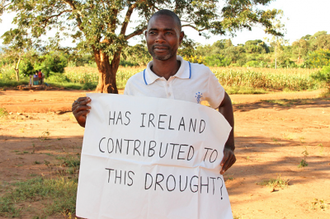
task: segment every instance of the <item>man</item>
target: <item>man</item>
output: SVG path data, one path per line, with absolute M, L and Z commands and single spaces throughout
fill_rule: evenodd
M 218 108 L 220 113 L 224 116 L 233 128 L 225 145 L 224 152 L 224 157 L 221 163 L 221 169 L 220 173 L 222 174 L 235 163 L 236 159 L 234 152 L 234 137 L 233 133 L 234 125 L 233 111 L 230 98 L 209 68 L 202 65 L 192 63 L 185 61 L 179 56 L 177 56 L 177 50 L 183 39 L 184 33 L 181 29 L 181 22 L 177 15 L 171 11 L 167 10 L 160 10 L 153 15 L 149 21 L 147 30 L 145 34 L 149 53 L 153 56 L 153 61 L 150 62 L 145 70 L 131 77 L 126 84 L 124 95 L 157 97 L 182 100 L 199 103 L 203 100 L 207 100 L 212 108 Z M 86 117 L 91 107 L 86 105 L 92 100 L 87 97 L 80 97 L 73 103 L 72 108 L 73 113 L 78 123 L 85 128 Z

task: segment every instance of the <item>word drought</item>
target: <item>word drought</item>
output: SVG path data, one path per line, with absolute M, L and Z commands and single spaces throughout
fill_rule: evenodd
M 148 141 L 144 140 L 134 139 L 125 139 L 119 138 L 117 139 L 109 137 L 102 137 L 99 142 L 99 152 L 106 154 L 121 154 L 131 156 L 145 157 L 149 157 L 164 158 L 172 160 L 183 160 L 190 161 L 194 158 L 195 154 L 195 147 L 192 145 L 181 143 L 171 143 L 157 142 L 153 140 Z M 217 149 L 204 147 L 203 149 L 204 151 L 203 161 L 205 162 L 214 163 L 217 159 L 219 154 Z
M 204 132 L 206 127 L 206 122 L 202 119 L 188 118 L 182 117 L 178 118 L 175 122 L 172 115 L 163 114 L 145 113 L 140 113 L 140 123 L 139 128 L 155 128 L 161 130 L 184 131 L 198 133 L 200 134 Z M 110 126 L 117 125 L 121 125 L 128 126 L 132 120 L 131 116 L 133 114 L 129 111 L 121 112 L 123 111 L 109 111 L 108 124 Z
M 220 194 L 222 200 L 222 191 L 224 184 L 222 177 L 218 176 L 203 176 L 195 175 L 173 174 L 165 174 L 160 172 L 152 174 L 147 172 L 144 175 L 144 179 L 140 177 L 136 178 L 135 176 L 137 175 L 134 171 L 130 170 L 121 170 L 110 168 L 105 168 L 107 175 L 107 183 L 128 186 L 134 186 L 134 182 L 138 180 L 144 180 L 143 183 L 144 190 L 162 191 L 173 192 L 187 192 L 205 194 Z M 141 182 L 137 184 L 142 185 Z
M 220 176 L 200 176 L 196 175 L 190 176 L 181 174 L 179 175 L 168 174 L 168 175 L 161 173 L 154 174 L 146 173 L 145 175 L 145 179 L 144 183 L 145 187 L 144 189 L 147 190 L 151 189 L 155 191 L 159 190 L 171 192 L 176 191 L 184 192 L 185 191 L 189 191 L 193 193 L 199 192 L 200 194 L 205 193 L 214 195 L 218 192 L 222 197 L 222 190 L 224 183 Z

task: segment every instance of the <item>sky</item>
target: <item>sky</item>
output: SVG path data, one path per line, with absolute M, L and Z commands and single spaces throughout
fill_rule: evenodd
M 275 0 L 264 8 L 272 9 L 274 8 L 283 10 L 284 13 L 282 22 L 285 24 L 286 32 L 284 37 L 290 44 L 308 34 L 312 35 L 319 31 L 326 31 L 330 35 L 330 15 L 329 17 L 330 0 Z M 264 41 L 264 37 L 271 38 L 271 36 L 264 33 L 262 27 L 254 27 L 251 32 L 247 30 L 236 32 L 237 37 L 223 36 L 213 36 L 209 39 L 199 36 L 198 33 L 191 28 L 187 28 L 183 29 L 186 35 L 197 42 L 203 44 L 212 44 L 218 40 L 230 38 L 234 45 L 240 44 L 244 44 L 246 41 L 260 39 Z M 6 31 L 13 27 L 11 23 L 14 14 L 9 15 L 7 14 L 2 16 L 2 23 L 0 23 L 0 36 Z M 140 37 L 136 37 L 128 42 L 131 46 L 139 41 Z M 66 46 L 70 45 L 70 41 L 61 45 Z M 0 43 L 2 43 L 2 39 L 0 39 Z

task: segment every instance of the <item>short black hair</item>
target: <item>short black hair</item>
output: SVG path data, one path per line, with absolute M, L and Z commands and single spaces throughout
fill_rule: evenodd
M 173 18 L 177 24 L 181 32 L 182 28 L 181 23 L 181 21 L 179 17 L 172 11 L 167 9 L 163 9 L 161 10 L 160 10 L 154 13 L 149 20 L 149 21 L 154 17 L 161 15 L 165 15 Z

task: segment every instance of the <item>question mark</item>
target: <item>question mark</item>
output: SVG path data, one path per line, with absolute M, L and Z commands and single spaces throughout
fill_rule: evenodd
M 222 183 L 221 187 L 220 188 L 221 200 L 223 200 L 222 191 L 222 187 L 223 189 L 224 183 L 222 177 L 217 177 L 217 179 L 220 179 Z

